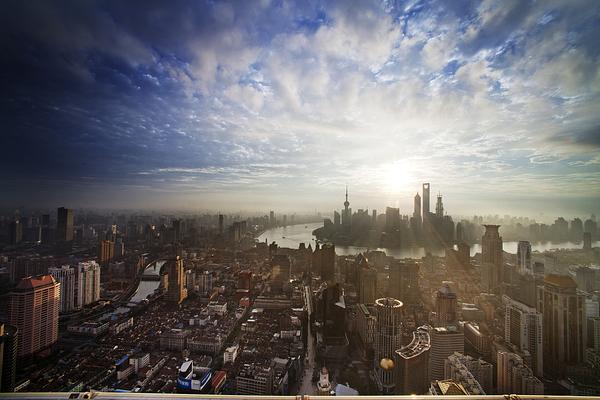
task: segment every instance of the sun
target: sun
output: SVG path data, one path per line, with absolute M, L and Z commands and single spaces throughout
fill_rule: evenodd
M 395 194 L 407 191 L 413 180 L 412 174 L 409 167 L 402 161 L 395 161 L 395 162 L 385 165 L 382 172 L 382 182 L 386 192 Z

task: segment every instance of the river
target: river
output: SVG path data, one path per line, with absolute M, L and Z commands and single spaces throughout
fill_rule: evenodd
M 322 223 L 310 223 L 308 224 L 299 224 L 269 229 L 262 233 L 258 238 L 259 241 L 276 242 L 280 247 L 295 248 L 297 249 L 300 243 L 311 244 L 314 249 L 315 243 L 315 238 L 312 234 L 312 231 L 322 226 Z M 413 247 L 411 248 L 385 248 L 371 249 L 384 251 L 388 255 L 397 258 L 421 258 L 427 253 L 423 247 Z M 542 242 L 532 243 L 532 251 L 537 251 L 541 252 L 553 249 L 579 249 L 583 247 L 583 243 L 565 242 L 560 243 Z M 365 247 L 355 246 L 340 246 L 336 245 L 336 255 L 355 255 L 369 249 Z M 517 250 L 518 242 L 515 241 L 503 242 L 503 248 L 505 252 L 516 254 Z M 471 246 L 471 255 L 481 252 L 481 244 L 475 244 Z M 443 248 L 429 250 L 434 255 L 443 257 L 445 252 Z M 600 246 L 600 241 L 592 242 L 592 247 Z
M 155 292 L 158 288 L 160 284 L 160 280 L 144 280 L 144 276 L 158 276 L 160 272 L 161 266 L 165 263 L 164 259 L 152 264 L 145 269 L 143 275 L 140 280 L 138 287 L 135 293 L 129 302 L 132 303 L 138 303 L 146 298 Z

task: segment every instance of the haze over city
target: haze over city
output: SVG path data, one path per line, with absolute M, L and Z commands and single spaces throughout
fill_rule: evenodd
M 0 8 L 0 398 L 133 400 L 165 398 L 323 400 L 332 396 L 386 395 L 391 400 L 428 398 L 555 400 L 600 399 L 600 0 L 584 0 L 4 0 Z
M 409 212 L 412 198 L 423 182 L 432 182 L 455 214 L 491 213 L 538 216 L 583 216 L 600 212 L 600 115 L 599 23 L 600 3 L 593 1 L 531 1 L 285 2 L 48 2 L 4 2 L 0 20 L 0 81 L 3 87 L 0 174 L 1 206 L 120 208 L 247 211 L 285 210 L 328 211 L 338 206 L 346 183 L 355 206 L 381 209 L 390 204 Z

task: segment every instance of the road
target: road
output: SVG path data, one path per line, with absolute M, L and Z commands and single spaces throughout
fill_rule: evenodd
M 316 395 L 316 386 L 312 381 L 312 377 L 315 367 L 315 352 L 314 339 L 311 330 L 311 325 L 312 303 L 311 298 L 312 294 L 309 286 L 305 286 L 305 304 L 307 305 L 308 317 L 307 353 L 306 357 L 307 363 L 304 370 L 304 374 L 298 394 L 303 395 Z

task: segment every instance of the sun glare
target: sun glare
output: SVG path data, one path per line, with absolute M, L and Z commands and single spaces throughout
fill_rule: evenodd
M 382 175 L 382 181 L 385 191 L 394 194 L 406 191 L 408 186 L 412 183 L 413 179 L 410 170 L 404 162 L 400 161 L 396 161 L 396 162 L 389 164 L 383 168 Z

